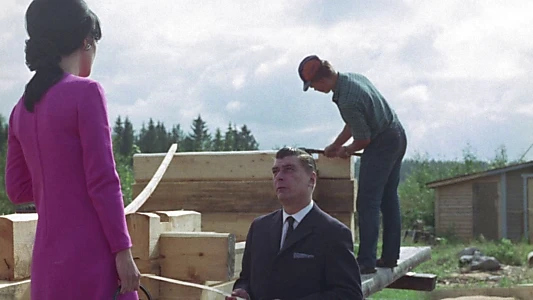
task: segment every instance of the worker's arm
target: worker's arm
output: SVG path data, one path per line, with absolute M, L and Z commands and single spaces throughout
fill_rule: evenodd
M 345 125 L 333 143 L 328 146 L 324 149 L 324 155 L 328 157 L 332 157 L 336 156 L 338 151 L 341 149 L 342 145 L 348 141 L 352 136 L 350 128 L 348 125 Z

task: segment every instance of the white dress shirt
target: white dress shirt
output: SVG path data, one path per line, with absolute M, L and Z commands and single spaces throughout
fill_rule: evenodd
M 287 217 L 291 216 L 294 218 L 293 229 L 297 229 L 296 228 L 303 218 L 309 213 L 313 206 L 314 201 L 312 199 L 311 202 L 305 207 L 296 213 L 292 215 L 287 214 L 284 209 L 283 212 L 283 222 L 281 239 L 280 246 L 280 250 L 283 246 L 283 245 L 288 227 Z

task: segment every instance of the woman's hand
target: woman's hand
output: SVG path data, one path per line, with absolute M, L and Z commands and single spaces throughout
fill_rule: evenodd
M 134 261 L 131 253 L 131 249 L 127 249 L 117 253 L 115 259 L 116 263 L 116 267 L 120 282 L 121 288 L 120 294 L 132 292 L 138 290 L 140 285 L 140 280 L 141 276 L 139 271 Z

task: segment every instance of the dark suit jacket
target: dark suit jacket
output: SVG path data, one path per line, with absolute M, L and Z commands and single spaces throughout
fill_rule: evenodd
M 290 300 L 335 299 L 352 300 L 363 299 L 360 271 L 353 252 L 354 246 L 351 231 L 343 224 L 323 211 L 314 203 L 312 210 L 306 215 L 298 225 L 280 251 L 280 244 L 282 225 L 282 209 L 255 219 L 251 225 L 247 237 L 240 276 L 234 285 L 234 289 L 241 288 L 247 291 L 252 300 L 269 300 L 273 299 Z

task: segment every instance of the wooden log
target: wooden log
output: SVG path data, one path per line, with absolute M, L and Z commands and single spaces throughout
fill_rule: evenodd
M 0 281 L 0 299 L 11 300 L 30 300 L 30 279 L 27 279 L 19 281 Z
M 264 180 L 272 178 L 271 169 L 275 159 L 276 150 L 268 150 L 266 151 L 242 151 L 220 152 L 184 152 L 176 153 L 174 157 L 161 181 L 209 181 L 246 180 Z M 349 159 L 328 158 L 320 154 L 316 160 L 319 177 L 323 179 L 354 179 L 354 162 L 353 157 Z M 136 182 L 146 182 L 150 180 L 163 159 L 164 154 L 160 153 L 154 153 L 152 154 L 136 154 L 133 156 L 134 172 L 134 177 Z
M 176 210 L 172 211 L 154 211 L 160 218 L 162 231 L 191 232 L 197 232 L 201 231 L 201 214 L 195 211 L 181 210 Z
M 411 270 L 422 263 L 431 259 L 431 247 L 401 247 L 400 256 L 398 266 L 393 269 L 387 268 L 378 268 L 375 274 L 361 275 L 363 295 L 365 298 L 385 288 L 401 277 L 407 274 Z
M 237 242 L 245 241 L 246 239 L 249 228 L 254 219 L 267 213 L 233 213 L 229 212 L 223 213 L 215 213 L 207 212 L 202 214 L 202 231 L 211 232 L 227 232 L 235 234 Z M 334 217 L 351 229 L 353 234 L 355 234 L 355 230 L 354 213 L 348 212 L 343 213 L 331 213 L 330 215 Z
M 170 182 L 160 183 L 147 202 L 141 207 L 139 211 L 172 210 L 182 209 L 195 211 L 203 213 L 210 212 L 256 212 L 267 213 L 279 209 L 281 206 L 274 190 L 272 180 L 258 180 L 256 181 L 204 181 Z M 314 192 L 313 198 L 319 206 L 328 213 L 339 212 L 355 212 L 356 183 L 352 180 L 319 179 Z M 143 190 L 146 184 L 137 183 L 132 186 L 133 195 Z
M 37 213 L 25 213 L 23 214 L 13 214 L 0 216 L 0 280 L 8 280 L 10 281 L 29 278 L 31 274 L 31 265 L 33 248 L 35 239 L 37 220 Z
M 162 160 L 155 171 L 150 177 L 149 181 L 147 185 L 143 190 L 125 209 L 125 215 L 130 214 L 135 212 L 145 203 L 157 186 L 161 180 L 172 160 L 177 149 L 177 144 L 173 144 L 168 151 L 168 152 Z
M 134 259 L 140 259 L 144 260 L 155 259 L 159 257 L 158 243 L 161 232 L 160 218 L 157 214 L 151 213 L 138 213 L 140 212 L 126 215 L 126 219 L 129 233 L 133 244 L 132 253 Z
M 403 289 L 421 291 L 432 291 L 436 288 L 437 276 L 434 274 L 425 274 L 419 273 L 409 272 L 398 279 L 391 284 L 387 286 L 387 288 L 396 289 Z
M 160 262 L 161 276 L 171 278 L 199 283 L 210 281 L 227 281 L 231 280 L 234 274 L 235 260 L 235 235 L 230 233 L 198 232 L 165 232 L 160 235 L 159 250 L 161 257 Z

